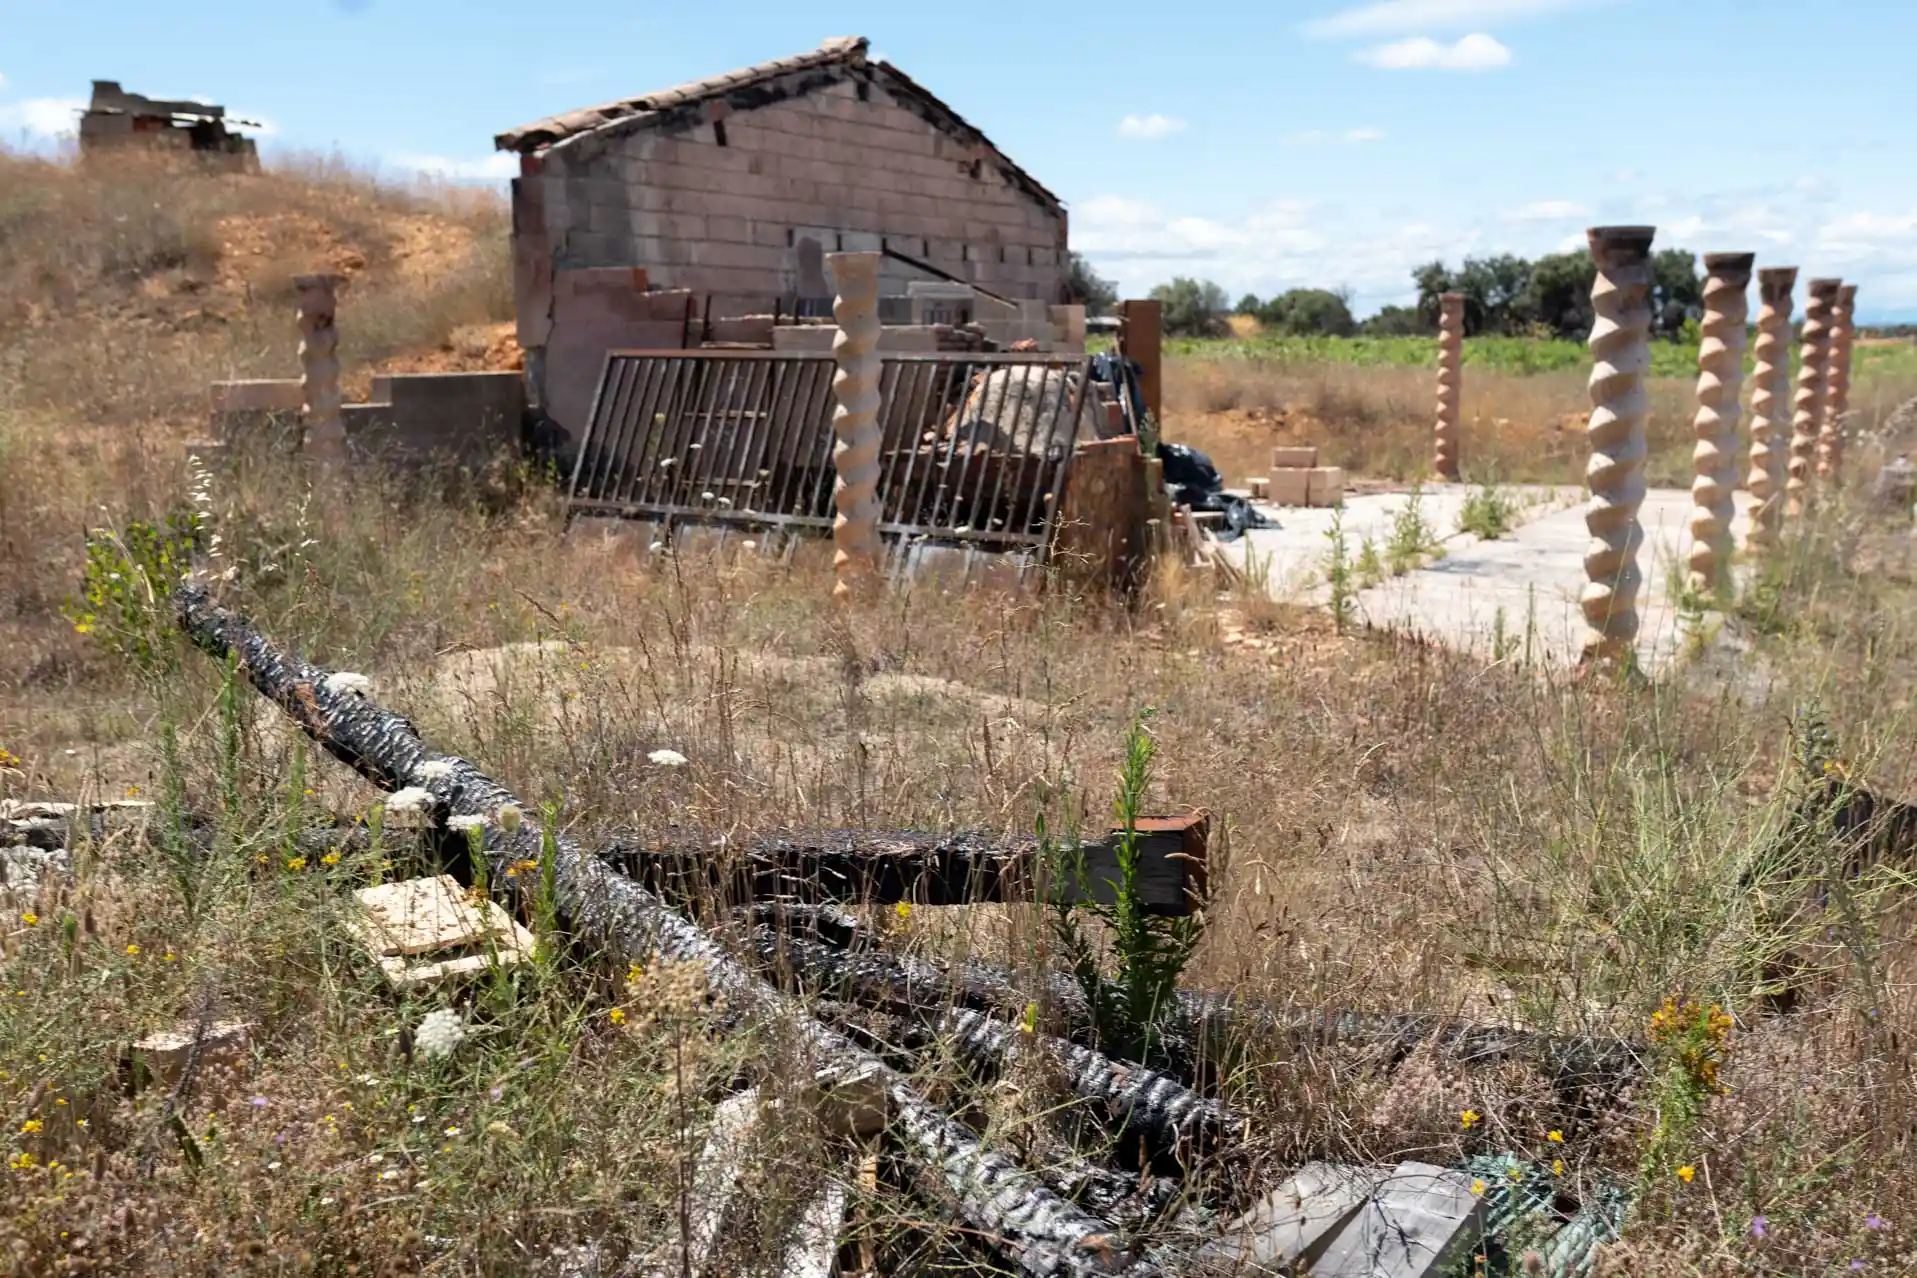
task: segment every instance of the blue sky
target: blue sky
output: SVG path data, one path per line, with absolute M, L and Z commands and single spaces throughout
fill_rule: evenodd
M 1300 284 L 1350 288 L 1360 312 L 1410 296 L 1409 270 L 1423 260 L 1579 246 L 1587 224 L 1655 223 L 1660 245 L 1758 252 L 1760 261 L 1858 280 L 1865 318 L 1917 317 L 1917 169 L 1907 121 L 1917 6 L 1902 0 L 1389 0 L 1371 4 L 1321 0 L 994 6 L 957 13 L 937 4 L 653 3 L 648 0 L 319 0 L 312 4 L 95 0 L 0 0 L 0 137 L 13 145 L 55 146 L 97 75 L 153 96 L 206 96 L 269 126 L 262 150 L 334 151 L 394 173 L 420 167 L 483 182 L 509 170 L 489 139 L 508 126 L 810 48 L 829 35 L 857 34 L 959 110 L 1069 203 L 1073 244 L 1131 293 L 1181 273 L 1264 294 Z

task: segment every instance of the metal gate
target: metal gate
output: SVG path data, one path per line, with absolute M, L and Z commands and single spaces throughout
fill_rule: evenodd
M 828 531 L 833 521 L 832 392 L 835 365 L 830 356 L 718 350 L 610 353 L 574 469 L 569 495 L 573 511 L 661 521 Z M 984 550 L 1044 550 L 1049 543 L 1066 466 L 1089 418 L 1089 365 L 1085 357 L 1035 354 L 921 354 L 885 356 L 881 371 L 880 531 L 889 543 L 950 544 Z

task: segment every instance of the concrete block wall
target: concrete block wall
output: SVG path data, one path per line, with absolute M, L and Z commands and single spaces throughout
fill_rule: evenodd
M 994 167 L 890 95 L 880 79 L 864 88 L 850 79 L 752 110 L 719 113 L 719 118 L 684 130 L 645 129 L 581 136 L 530 159 L 516 195 L 515 234 L 544 249 L 520 264 L 521 287 L 539 287 L 539 255 L 555 268 L 644 266 L 656 285 L 731 296 L 830 295 L 821 260 L 824 253 L 879 248 L 880 242 L 1007 296 L 1055 302 L 1068 269 L 1065 218 L 1006 180 Z M 881 291 L 903 293 L 905 284 L 924 275 L 888 260 Z

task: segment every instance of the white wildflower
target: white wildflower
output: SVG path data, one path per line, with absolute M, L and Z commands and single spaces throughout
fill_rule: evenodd
M 416 812 L 430 807 L 436 800 L 430 790 L 410 785 L 395 792 L 387 800 L 385 806 L 389 813 Z
M 701 492 L 701 499 L 705 501 L 713 501 L 717 495 L 713 492 L 709 490 Z
M 362 674 L 340 671 L 328 675 L 322 685 L 325 691 L 334 695 L 349 695 L 366 696 L 370 690 L 370 680 Z
M 688 761 L 687 757 L 676 751 L 669 749 L 661 749 L 650 752 L 648 758 L 653 764 L 664 767 L 678 767 L 686 765 Z
M 450 761 L 443 759 L 433 759 L 421 763 L 417 770 L 417 775 L 424 780 L 441 780 L 449 778 L 453 772 L 453 766 Z
M 517 832 L 521 825 L 524 814 L 520 808 L 512 804 L 503 804 L 496 813 L 496 822 L 502 830 L 509 835 Z
M 456 815 L 448 818 L 447 823 L 448 829 L 457 832 L 464 832 L 483 829 L 486 823 L 485 817 L 481 815 Z
M 661 541 L 654 541 L 648 547 L 649 553 L 657 554 L 661 552 L 665 549 L 665 544 Z
M 415 1032 L 414 1039 L 417 1049 L 429 1059 L 447 1059 L 467 1036 L 459 1012 L 443 1008 L 429 1013 L 422 1021 Z

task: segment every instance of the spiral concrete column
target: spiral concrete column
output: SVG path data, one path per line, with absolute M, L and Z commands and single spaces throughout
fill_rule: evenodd
M 838 330 L 832 346 L 837 369 L 833 384 L 835 404 L 833 417 L 835 478 L 835 597 L 845 600 L 870 594 L 879 577 L 878 496 L 880 433 L 878 278 L 882 254 L 874 252 L 843 252 L 825 255 L 835 288 L 834 315 Z
M 1774 267 L 1759 271 L 1760 307 L 1754 351 L 1749 463 L 1746 485 L 1755 502 L 1746 541 L 1748 548 L 1761 552 L 1776 545 L 1783 511 L 1784 447 L 1790 393 L 1789 350 L 1793 291 L 1798 273 L 1797 267 Z
M 327 274 L 296 276 L 297 320 L 300 336 L 299 355 L 301 370 L 304 446 L 307 452 L 323 457 L 337 457 L 344 452 L 345 436 L 342 413 L 341 368 L 337 353 L 338 335 L 335 320 L 338 287 L 344 277 Z
M 1692 590 L 1717 592 L 1727 585 L 1734 546 L 1730 530 L 1734 515 L 1735 462 L 1748 303 L 1747 294 L 1755 256 L 1750 253 L 1705 254 L 1705 279 L 1694 431 L 1693 511 L 1690 522 L 1689 577 Z
M 1593 409 L 1586 432 L 1592 454 L 1586 469 L 1590 498 L 1585 521 L 1592 537 L 1585 556 L 1587 579 L 1580 601 L 1586 624 L 1582 660 L 1618 659 L 1633 650 L 1639 624 L 1637 598 L 1642 579 L 1636 558 L 1643 538 L 1638 514 L 1645 494 L 1644 471 L 1648 401 L 1645 380 L 1650 362 L 1649 348 L 1652 226 L 1591 228 L 1587 236 L 1596 271 L 1592 294 L 1594 325 L 1589 341 L 1594 363 L 1589 385 Z
M 1447 292 L 1440 295 L 1437 417 L 1435 429 L 1435 471 L 1442 480 L 1455 481 L 1460 478 L 1459 450 L 1462 346 L 1464 326 L 1464 294 L 1455 292 Z
M 1830 346 L 1830 319 L 1841 281 L 1829 277 L 1809 281 L 1806 313 L 1800 332 L 1800 360 L 1793 407 L 1792 430 L 1785 488 L 1785 515 L 1791 519 L 1804 515 L 1810 502 L 1817 441 L 1822 424 Z
M 1830 352 L 1826 385 L 1827 389 L 1820 430 L 1817 466 L 1818 477 L 1834 485 L 1840 482 L 1846 439 L 1848 405 L 1854 337 L 1854 313 L 1856 284 L 1843 284 L 1838 291 L 1832 313 Z

